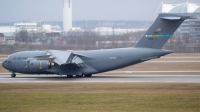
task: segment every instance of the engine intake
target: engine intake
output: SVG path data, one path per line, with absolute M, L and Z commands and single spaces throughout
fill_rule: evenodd
M 46 60 L 34 60 L 30 61 L 30 69 L 33 70 L 44 70 L 51 69 L 54 65 L 54 63 L 52 63 Z

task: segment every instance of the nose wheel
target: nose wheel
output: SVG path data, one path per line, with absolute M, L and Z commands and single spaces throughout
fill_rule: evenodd
M 17 74 L 13 73 L 12 72 L 11 77 L 15 78 L 13 77 L 16 77 L 16 75 Z

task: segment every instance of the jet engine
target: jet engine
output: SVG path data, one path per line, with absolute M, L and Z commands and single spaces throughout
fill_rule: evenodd
M 49 62 L 51 61 L 43 60 L 31 60 L 30 63 L 30 69 L 33 70 L 44 70 L 51 69 L 54 65 L 54 63 Z

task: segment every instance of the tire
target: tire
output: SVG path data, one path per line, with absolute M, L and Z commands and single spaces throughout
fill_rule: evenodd
M 85 77 L 92 77 L 92 74 L 87 74 L 89 75 L 85 75 Z
M 67 75 L 67 78 L 73 78 L 73 75 Z
M 76 75 L 77 78 L 83 77 L 83 75 Z
M 14 77 L 12 78 L 16 77 L 16 74 L 11 74 L 11 77 Z

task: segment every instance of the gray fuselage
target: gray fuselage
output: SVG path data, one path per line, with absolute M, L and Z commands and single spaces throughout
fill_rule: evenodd
M 82 57 L 81 59 L 85 62 L 84 66 L 80 67 L 69 65 L 60 66 L 56 64 L 55 65 L 55 66 L 49 69 L 43 70 L 32 70 L 27 63 L 26 59 L 35 57 L 36 56 L 44 56 L 46 55 L 46 51 L 28 51 L 20 52 L 12 54 L 6 59 L 2 62 L 3 67 L 10 71 L 17 73 L 34 74 L 50 74 L 69 75 L 73 75 L 90 74 L 94 74 L 109 71 L 118 69 L 122 68 L 139 63 L 152 59 L 158 58 L 167 54 L 172 53 L 171 51 L 163 50 L 159 49 L 143 48 L 121 48 L 119 49 L 113 49 L 99 50 L 79 51 L 72 51 L 73 53 L 77 53 L 81 54 L 86 55 L 93 58 L 88 58 Z

